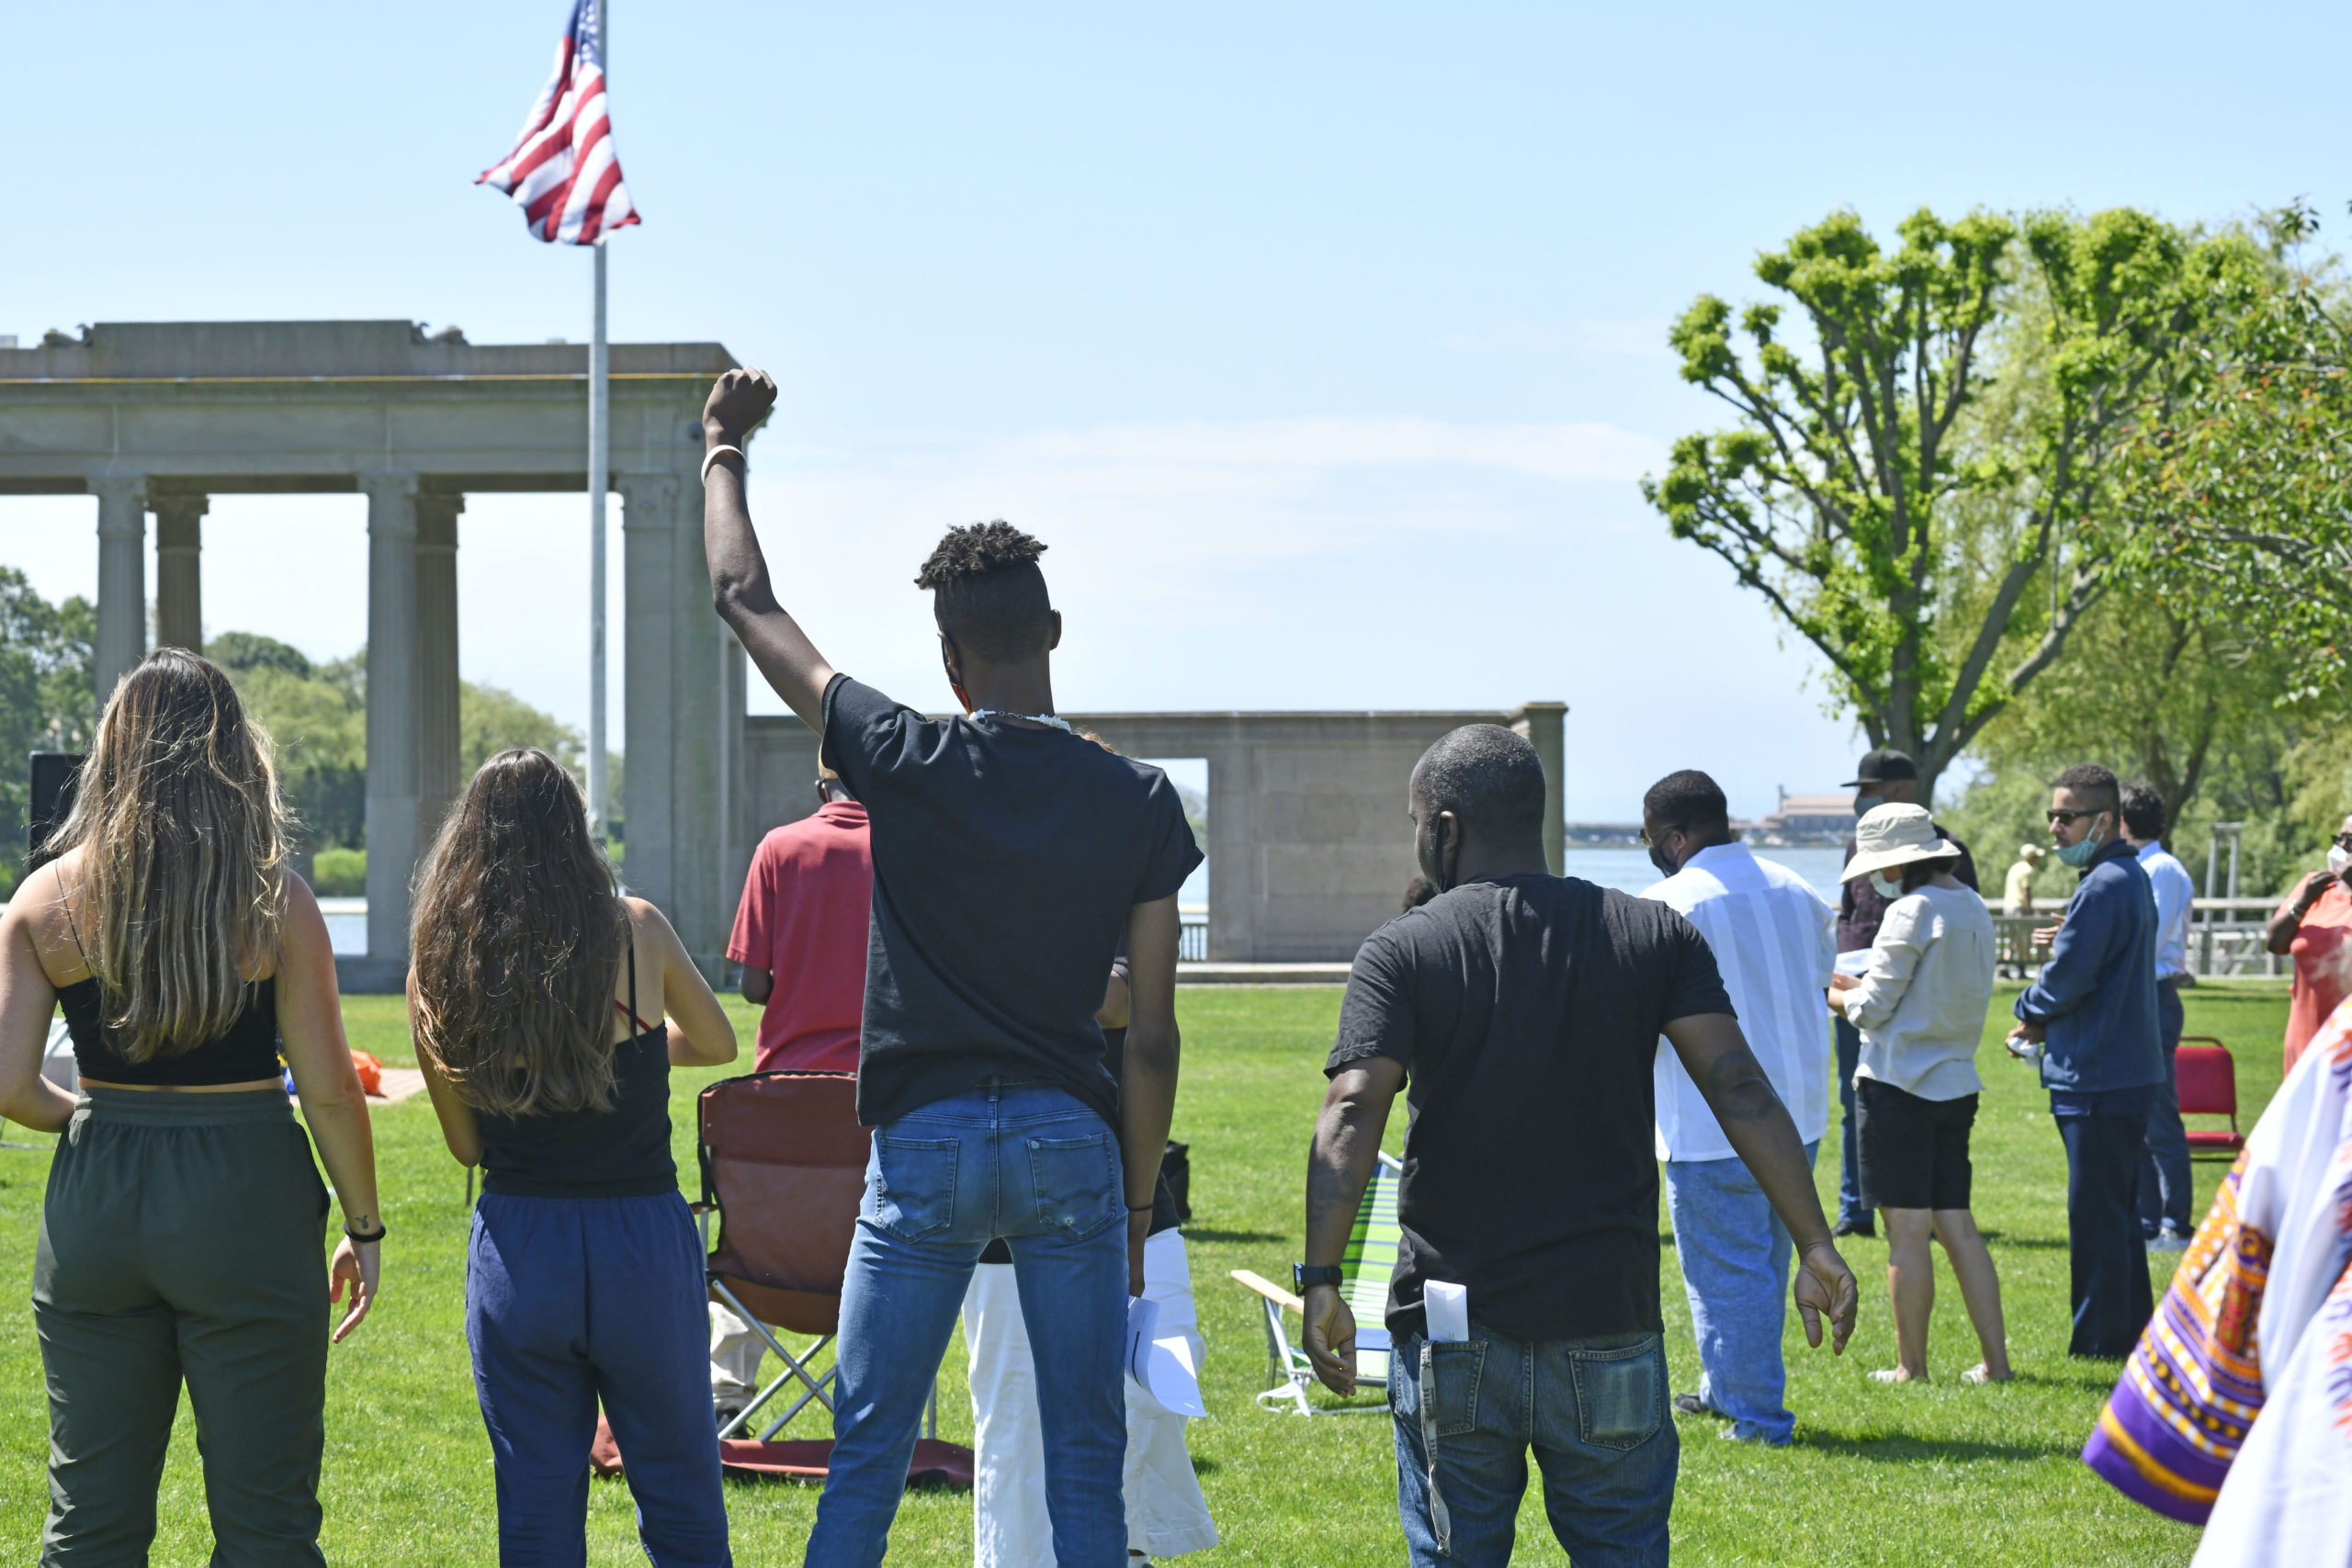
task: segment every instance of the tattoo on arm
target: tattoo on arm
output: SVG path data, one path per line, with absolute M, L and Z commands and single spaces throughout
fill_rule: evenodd
M 1716 1059 L 1709 1070 L 1703 1092 L 1719 1118 L 1745 1122 L 1761 1121 L 1783 1108 L 1763 1069 L 1750 1049 L 1744 1044 Z

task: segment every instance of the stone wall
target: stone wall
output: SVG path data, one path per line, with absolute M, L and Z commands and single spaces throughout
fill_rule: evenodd
M 1104 713 L 1066 716 L 1131 757 L 1206 759 L 1209 773 L 1210 897 L 1208 955 L 1212 962 L 1309 962 L 1350 959 L 1364 936 L 1397 911 L 1401 893 L 1416 871 L 1406 791 L 1412 766 L 1431 740 L 1464 723 L 1511 723 L 1536 742 L 1552 785 L 1546 842 L 1555 872 L 1559 866 L 1563 705 L 1534 703 L 1517 712 Z M 797 717 L 783 715 L 745 720 L 742 841 L 747 847 L 771 828 L 807 815 L 815 808 L 816 739 Z

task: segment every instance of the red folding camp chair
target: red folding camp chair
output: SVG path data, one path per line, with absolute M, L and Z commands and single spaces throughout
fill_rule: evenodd
M 711 1084 L 698 1097 L 698 1145 L 703 1196 L 695 1208 L 707 1231 L 710 1214 L 718 1215 L 718 1235 L 706 1263 L 710 1295 L 743 1319 L 784 1362 L 784 1371 L 720 1430 L 722 1462 L 731 1471 L 822 1479 L 831 1447 L 830 1439 L 777 1442 L 775 1435 L 812 1402 L 829 1412 L 836 1368 L 816 1366 L 838 1332 L 840 1298 L 864 1186 L 870 1140 L 855 1116 L 855 1077 L 850 1074 L 787 1071 L 755 1074 Z M 971 1483 L 972 1450 L 937 1440 L 935 1384 L 931 1407 L 910 1469 L 910 1479 Z M 752 1441 L 741 1438 L 763 1405 L 789 1387 L 797 1397 Z M 816 1338 L 797 1355 L 778 1339 L 776 1330 Z
M 2192 1158 L 2234 1159 L 2246 1142 L 2236 1126 L 2237 1102 L 2233 1055 L 2222 1043 L 2211 1037 L 2183 1037 L 2176 1054 L 2179 1111 L 2185 1116 L 2195 1114 L 2227 1115 L 2230 1130 L 2191 1129 L 2185 1134 Z

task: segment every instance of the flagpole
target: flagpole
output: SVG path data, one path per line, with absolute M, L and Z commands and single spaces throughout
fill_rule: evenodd
M 601 236 L 594 246 L 594 321 L 589 361 L 589 455 L 587 482 L 591 539 L 590 582 L 590 694 L 587 747 L 587 801 L 592 837 L 601 845 L 608 818 L 606 714 L 606 492 L 609 478 L 608 342 L 607 337 L 607 247 Z

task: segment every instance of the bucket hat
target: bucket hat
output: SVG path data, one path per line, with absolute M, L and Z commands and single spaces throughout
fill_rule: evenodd
M 1959 848 L 1939 836 L 1927 809 L 1914 803 L 1891 803 L 1874 808 L 1857 822 L 1854 855 L 1841 873 L 1841 883 L 1921 860 L 1960 855 Z

